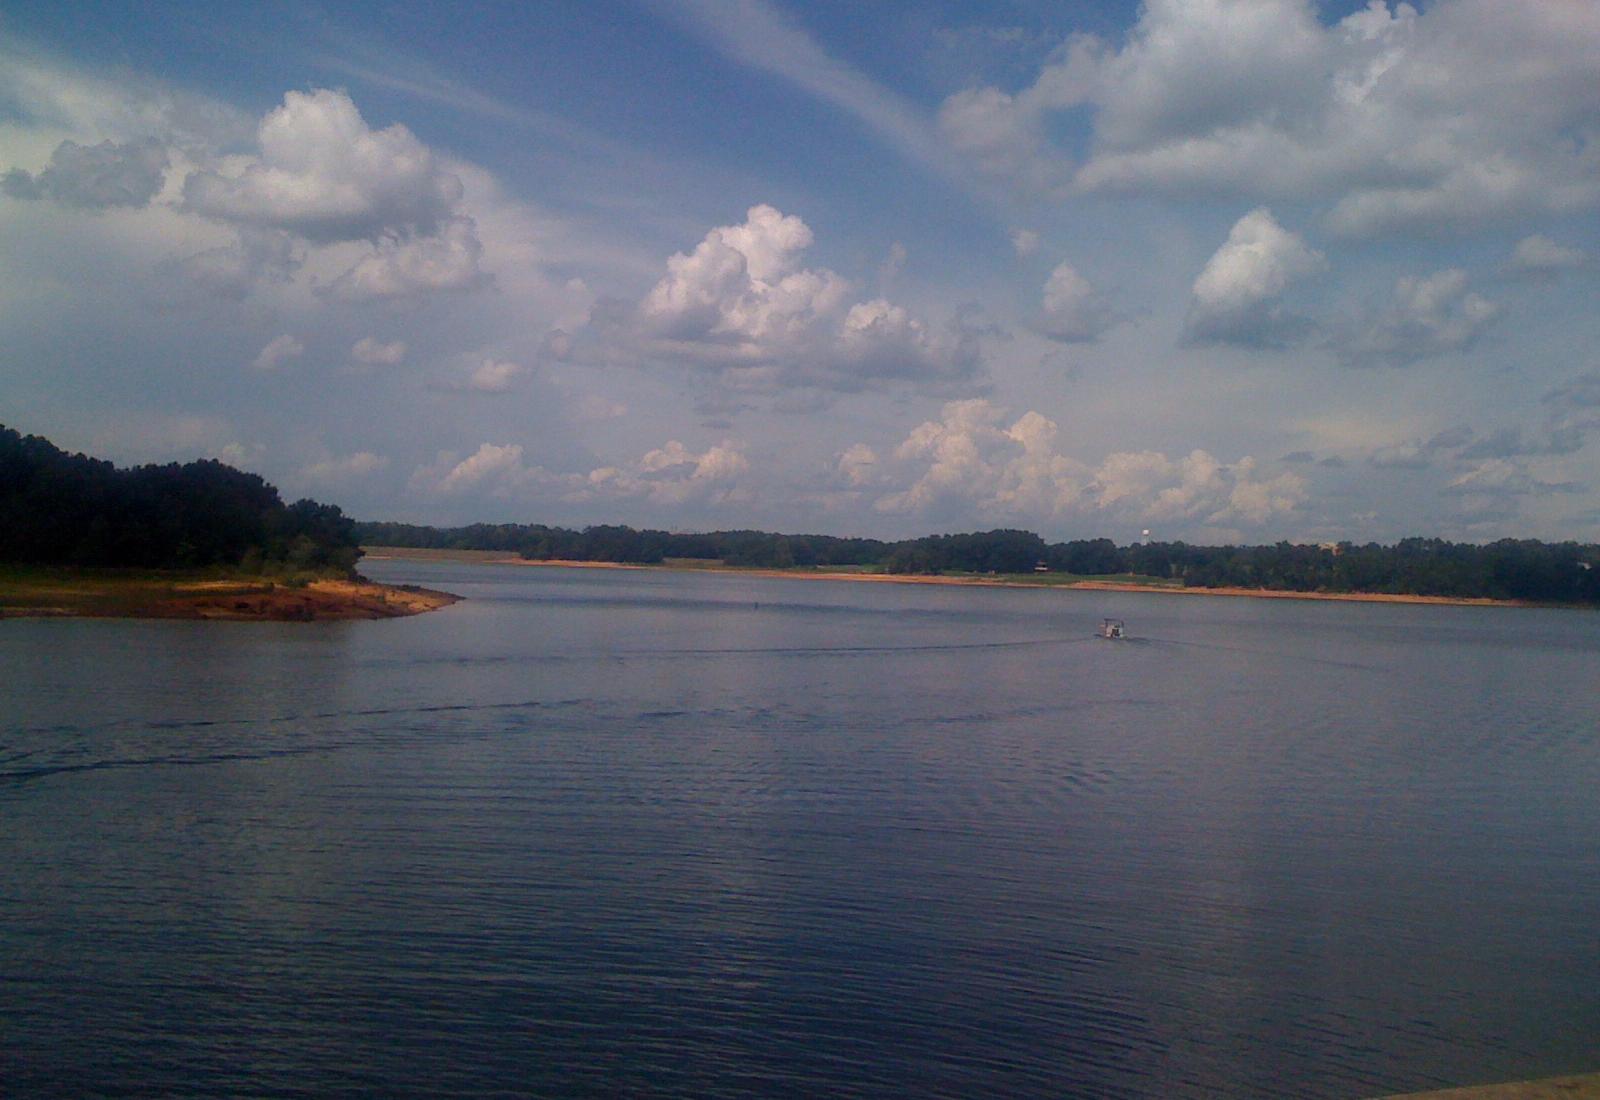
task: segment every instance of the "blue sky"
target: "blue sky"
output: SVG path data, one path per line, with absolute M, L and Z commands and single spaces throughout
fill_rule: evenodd
M 891 536 L 1007 524 L 1058 537 L 1165 537 L 1207 541 L 1600 536 L 1600 6 L 1576 0 L 1453 0 L 1415 5 L 1212 0 L 1109 3 L 815 4 L 657 0 L 608 4 L 423 5 L 0 4 L 0 422 L 121 462 L 220 457 L 364 518 L 761 528 Z

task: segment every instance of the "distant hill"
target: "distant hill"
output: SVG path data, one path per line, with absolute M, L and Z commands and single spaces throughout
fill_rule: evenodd
M 241 567 L 248 571 L 275 569 L 351 572 L 361 553 L 352 522 L 336 507 L 305 499 L 286 506 L 275 488 L 260 477 L 214 460 L 120 468 L 109 462 L 62 451 L 47 440 L 0 426 L 0 561 L 36 565 L 189 569 L 216 566 Z

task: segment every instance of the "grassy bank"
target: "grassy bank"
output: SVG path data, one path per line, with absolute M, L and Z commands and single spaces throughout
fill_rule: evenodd
M 123 617 L 278 621 L 308 621 L 393 618 L 432 610 L 456 601 L 457 597 L 418 588 L 389 586 L 327 574 L 248 575 L 223 570 L 179 571 L 84 569 L 0 564 L 0 617 Z

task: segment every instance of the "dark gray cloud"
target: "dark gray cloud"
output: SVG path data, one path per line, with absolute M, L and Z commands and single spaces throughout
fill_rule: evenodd
M 1414 470 L 1425 469 L 1432 465 L 1432 455 L 1423 445 L 1415 443 L 1405 443 L 1382 448 L 1375 451 L 1368 457 L 1368 464 L 1377 469 L 1407 469 Z
M 48 165 L 35 174 L 17 168 L 0 177 L 0 191 L 14 198 L 28 200 L 49 200 L 84 209 L 146 206 L 161 189 L 170 159 L 164 146 L 153 138 L 123 143 L 105 141 L 90 147 L 68 140 L 57 146 Z
M 1044 335 L 1062 343 L 1090 343 L 1098 341 L 1109 329 L 1126 319 L 1112 304 L 1110 300 L 1067 262 L 1062 262 L 1053 270 L 1044 287 L 1037 329 Z
M 179 257 L 169 257 L 156 264 L 156 272 L 173 282 L 173 296 L 181 300 L 210 296 L 237 301 L 243 299 L 263 283 L 287 283 L 305 260 L 306 248 L 284 232 L 243 228 L 234 243 Z
M 472 219 L 464 217 L 452 218 L 433 235 L 381 239 L 372 252 L 327 286 L 324 293 L 350 302 L 404 298 L 435 291 L 470 291 L 489 285 L 493 279 L 480 267 L 483 250 Z
M 1352 366 L 1404 366 L 1427 359 L 1468 350 L 1476 344 L 1485 330 L 1501 316 L 1503 308 L 1467 288 L 1467 275 L 1454 267 L 1425 276 L 1405 276 L 1398 280 L 1390 300 L 1365 317 L 1347 324 L 1330 339 L 1330 347 L 1344 364 Z
M 1471 496 L 1494 499 L 1555 494 L 1568 494 L 1582 491 L 1576 483 L 1544 481 L 1531 473 L 1520 463 L 1512 459 L 1490 459 L 1477 464 L 1441 489 L 1442 494 L 1457 496 Z
M 1571 454 L 1581 449 L 1585 441 L 1585 432 L 1574 424 L 1539 433 L 1528 433 L 1519 428 L 1507 428 L 1475 440 L 1458 451 L 1455 457 L 1463 461 L 1509 458 L 1520 456 L 1554 456 Z
M 1224 312 L 1209 312 L 1192 309 L 1186 322 L 1181 342 L 1186 346 L 1199 347 L 1214 345 L 1226 345 L 1259 350 L 1285 350 L 1303 344 L 1318 331 L 1316 323 L 1310 318 L 1271 303 L 1254 303 L 1248 306 Z
M 1600 370 L 1594 370 L 1578 376 L 1547 392 L 1541 399 L 1544 403 L 1560 408 L 1591 408 L 1600 407 Z
M 1581 449 L 1586 439 L 1586 431 L 1581 425 L 1566 425 L 1533 432 L 1518 426 L 1501 428 L 1488 435 L 1481 435 L 1468 425 L 1458 425 L 1439 432 L 1425 441 L 1414 441 L 1379 449 L 1369 457 L 1370 465 L 1381 468 L 1423 469 L 1440 461 L 1452 464 L 1459 470 L 1468 465 L 1515 458 L 1569 455 Z

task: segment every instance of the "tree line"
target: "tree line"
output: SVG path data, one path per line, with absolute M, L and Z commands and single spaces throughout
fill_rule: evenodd
M 1193 587 L 1229 587 L 1310 592 L 1360 592 L 1526 600 L 1538 602 L 1600 604 L 1600 545 L 1508 539 L 1482 545 L 1412 537 L 1393 544 L 1277 544 L 1256 546 L 1199 546 L 1177 541 L 1118 545 L 1108 538 L 1049 543 L 1033 532 L 1006 529 L 894 541 L 739 530 L 704 533 L 675 533 L 610 525 L 577 530 L 539 525 L 509 524 L 443 528 L 392 523 L 357 523 L 354 530 L 363 544 L 438 549 L 497 550 L 532 560 L 564 560 L 654 564 L 670 558 L 716 560 L 728 565 L 772 568 L 852 566 L 908 574 L 1022 574 L 1044 572 L 1089 576 L 1127 575 L 1162 579 Z
M 336 507 L 305 499 L 286 506 L 276 488 L 259 477 L 214 460 L 120 468 L 107 461 L 62 451 L 46 439 L 0 426 L 0 561 L 42 565 L 184 569 L 220 566 L 273 570 L 351 572 L 361 553 L 352 521 Z

